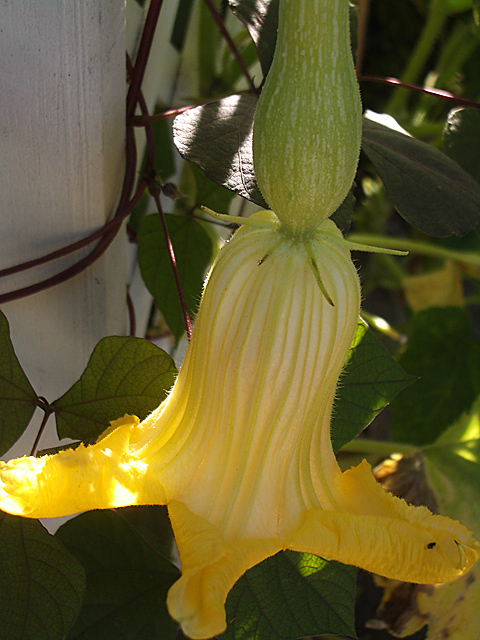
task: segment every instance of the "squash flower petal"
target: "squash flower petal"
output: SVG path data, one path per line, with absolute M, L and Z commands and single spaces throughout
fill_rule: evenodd
M 414 507 L 384 491 L 376 482 L 366 461 L 342 474 L 337 462 L 330 441 L 330 418 L 338 380 L 356 328 L 360 302 L 359 278 L 339 231 L 329 219 L 305 238 L 285 235 L 273 213 L 261 212 L 251 220 L 256 226 L 242 227 L 221 251 L 208 278 L 186 360 L 167 399 L 142 422 L 131 416 L 115 421 L 95 444 L 39 458 L 25 457 L 0 465 L 0 508 L 14 514 L 38 518 L 72 514 L 84 510 L 140 504 L 167 504 L 182 566 L 182 577 L 171 587 L 166 604 L 188 637 L 202 639 L 222 633 L 226 627 L 224 604 L 229 591 L 245 571 L 283 549 L 309 552 L 357 566 L 387 577 L 422 583 L 437 583 L 455 579 L 467 571 L 479 556 L 480 546 L 469 531 L 459 523 L 431 513 L 424 507 Z

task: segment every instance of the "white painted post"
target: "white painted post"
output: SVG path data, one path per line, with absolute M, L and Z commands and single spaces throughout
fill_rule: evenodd
M 0 269 L 39 257 L 81 238 L 102 226 L 114 211 L 122 182 L 125 159 L 125 5 L 120 0 L 5 0 L 0 5 L 0 176 Z M 1 306 L 8 319 L 17 355 L 37 392 L 53 402 L 78 379 L 96 343 L 105 335 L 126 334 L 126 242 L 125 233 L 121 233 L 101 259 L 75 278 L 54 288 Z M 87 250 L 0 281 L 0 293 L 24 286 L 53 275 L 76 261 L 92 249 L 93 245 Z

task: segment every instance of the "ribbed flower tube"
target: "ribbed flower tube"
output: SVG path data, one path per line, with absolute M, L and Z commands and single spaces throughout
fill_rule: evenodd
M 166 405 L 159 408 L 142 424 L 147 434 L 132 445 L 138 457 L 156 460 L 149 467 L 161 477 L 168 501 L 178 495 L 191 510 L 222 527 L 226 539 L 264 537 L 271 529 L 272 509 L 278 533 L 283 539 L 304 510 L 336 503 L 331 494 L 332 471 L 339 472 L 330 444 L 329 421 L 336 384 L 355 331 L 359 309 L 360 293 L 357 272 L 346 250 L 323 242 L 321 232 L 309 242 L 333 305 L 328 303 L 317 284 L 310 262 L 312 258 L 304 243 L 282 237 L 276 230 L 242 228 L 222 254 L 208 281 L 195 330 L 195 336 L 176 384 Z M 152 437 L 150 427 L 161 418 L 165 426 Z M 199 460 L 203 461 L 195 468 L 185 469 L 185 460 Z M 302 430 L 291 427 L 302 423 Z
M 114 422 L 95 444 L 39 458 L 23 458 L 0 464 L 0 508 L 14 514 L 39 518 L 66 515 L 83 510 L 141 504 L 167 504 L 182 566 L 182 576 L 168 592 L 168 609 L 190 638 L 206 639 L 225 631 L 225 602 L 229 590 L 246 570 L 283 549 L 311 552 L 368 569 L 388 577 L 426 583 L 452 580 L 467 571 L 478 556 L 479 546 L 465 527 L 447 518 L 432 515 L 427 509 L 413 507 L 387 493 L 377 484 L 366 461 L 342 474 L 333 453 L 330 437 L 330 418 L 339 376 L 355 331 L 360 303 L 359 279 L 345 243 L 332 221 L 326 221 L 306 239 L 290 237 L 271 212 L 261 212 L 248 221 L 252 226 L 241 228 L 220 253 L 208 278 L 185 362 L 167 399 L 143 421 L 127 416 Z

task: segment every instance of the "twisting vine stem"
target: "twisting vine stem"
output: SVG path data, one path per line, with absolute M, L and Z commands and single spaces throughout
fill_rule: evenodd
M 138 102 L 143 117 L 147 119 L 145 126 L 144 124 L 146 139 L 146 166 L 144 174 L 144 179 L 146 182 L 150 193 L 154 199 L 161 222 L 171 266 L 180 303 L 186 334 L 189 342 L 192 334 L 192 327 L 178 270 L 173 246 L 169 235 L 163 210 L 160 199 L 160 192 L 156 173 L 154 168 L 155 148 L 153 132 L 151 125 L 148 119 L 149 115 L 147 106 L 141 90 L 138 91 Z M 131 63 L 127 56 L 127 69 Z
M 163 0 L 151 0 L 146 20 L 144 26 L 137 54 L 134 68 L 132 72 L 130 87 L 127 96 L 127 122 L 129 117 L 133 115 L 138 99 L 153 41 Z
M 431 95 L 447 101 L 453 102 L 467 106 L 480 109 L 480 104 L 479 102 L 459 97 L 447 91 L 435 88 L 427 87 L 406 83 L 396 78 L 390 77 L 379 77 L 364 75 L 360 75 L 358 78 L 359 82 L 373 82 L 385 84 L 410 90 Z

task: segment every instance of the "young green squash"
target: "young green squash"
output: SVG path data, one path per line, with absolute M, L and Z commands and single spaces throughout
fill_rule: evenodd
M 308 234 L 335 211 L 345 198 L 352 184 L 357 167 L 361 138 L 361 102 L 351 52 L 349 26 L 349 0 L 281 0 L 279 10 L 279 25 L 274 58 L 256 109 L 253 138 L 255 175 L 260 189 L 266 201 L 279 218 L 285 230 L 296 235 Z

